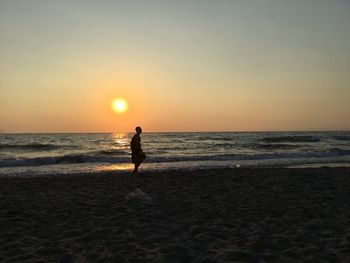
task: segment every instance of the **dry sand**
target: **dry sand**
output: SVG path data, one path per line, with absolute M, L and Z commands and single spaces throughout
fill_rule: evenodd
M 140 176 L 121 175 L 116 172 L 99 175 L 67 175 L 26 178 L 0 177 L 0 262 L 273 262 L 350 262 L 350 168 L 319 168 L 315 169 L 265 169 L 213 170 L 207 171 L 146 173 Z

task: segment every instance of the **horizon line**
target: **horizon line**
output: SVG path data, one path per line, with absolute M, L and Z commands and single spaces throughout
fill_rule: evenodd
M 350 129 L 334 129 L 330 130 L 227 130 L 205 131 L 151 131 L 143 131 L 143 133 L 252 133 L 275 132 L 350 132 Z M 48 132 L 42 131 L 44 132 L 30 132 L 10 131 L 0 131 L 0 134 L 102 134 L 125 133 L 131 133 L 135 131 L 80 131 L 72 132 L 68 131 Z

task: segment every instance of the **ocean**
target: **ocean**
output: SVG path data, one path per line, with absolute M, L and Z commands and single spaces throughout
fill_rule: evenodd
M 155 132 L 149 133 L 145 132 L 141 134 L 142 142 L 142 147 L 147 156 L 146 161 L 140 166 L 140 171 L 179 170 L 222 168 L 266 167 L 341 166 L 350 166 L 350 132 Z M 113 170 L 129 172 L 132 168 L 130 153 L 130 140 L 134 133 L 90 133 L 34 134 L 22 134 L 0 133 L 0 175 L 44 175 L 100 172 Z

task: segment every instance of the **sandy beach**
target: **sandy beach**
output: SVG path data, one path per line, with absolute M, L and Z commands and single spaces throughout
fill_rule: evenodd
M 41 177 L 0 177 L 0 262 L 211 262 L 350 262 L 350 168 L 302 168 L 296 169 L 247 169 L 203 170 L 184 172 L 149 172 L 137 177 L 116 172 L 88 175 L 57 175 Z

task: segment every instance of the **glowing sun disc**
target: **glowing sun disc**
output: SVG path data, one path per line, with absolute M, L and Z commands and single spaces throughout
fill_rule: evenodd
M 126 100 L 122 98 L 117 98 L 112 101 L 112 107 L 115 112 L 120 113 L 126 112 L 128 109 L 128 105 Z

